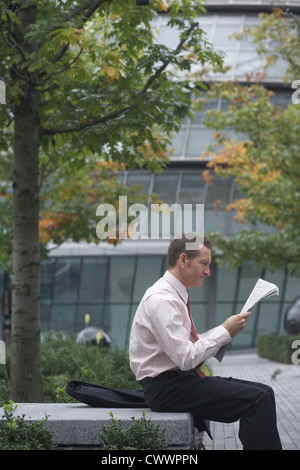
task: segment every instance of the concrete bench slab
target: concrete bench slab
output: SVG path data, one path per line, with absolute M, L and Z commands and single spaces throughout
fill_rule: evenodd
M 193 445 L 194 433 L 192 416 L 188 413 L 163 413 L 133 408 L 123 409 L 119 409 L 93 408 L 81 403 L 19 403 L 15 415 L 20 416 L 25 415 L 25 421 L 39 421 L 47 417 L 45 425 L 53 434 L 53 443 L 61 448 L 72 447 L 91 448 L 95 448 L 99 447 L 100 441 L 100 436 L 103 425 L 109 426 L 111 419 L 110 412 L 112 412 L 114 419 L 122 421 L 123 428 L 126 429 L 131 425 L 133 416 L 137 419 L 141 418 L 144 411 L 146 417 L 150 419 L 153 424 L 160 425 L 162 429 L 166 429 L 166 437 L 169 449 L 191 449 Z M 0 418 L 3 413 L 0 409 Z

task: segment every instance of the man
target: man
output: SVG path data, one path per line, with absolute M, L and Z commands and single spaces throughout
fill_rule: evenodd
M 178 412 L 190 412 L 194 417 L 194 421 L 199 430 L 205 429 L 202 424 L 206 421 L 232 422 L 240 420 L 239 437 L 245 450 L 282 450 L 276 423 L 276 408 L 273 390 L 267 385 L 230 378 L 207 377 L 199 371 L 198 365 L 217 353 L 220 348 L 230 342 L 231 338 L 243 330 L 251 313 L 247 312 L 231 316 L 222 324 L 199 339 L 196 334 L 189 312 L 188 288 L 193 287 L 200 287 L 205 277 L 210 275 L 211 252 L 212 244 L 206 237 L 203 244 L 197 241 L 199 249 L 189 249 L 191 240 L 190 235 L 174 239 L 170 244 L 168 251 L 168 269 L 162 278 L 147 290 L 139 305 L 133 321 L 130 339 L 130 364 L 131 368 L 142 385 L 147 403 L 153 411 Z

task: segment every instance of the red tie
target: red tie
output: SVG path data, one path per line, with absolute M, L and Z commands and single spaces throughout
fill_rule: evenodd
M 187 306 L 190 319 L 191 323 L 191 332 L 195 340 L 197 341 L 199 340 L 193 321 L 190 310 L 190 303 L 189 298 L 188 296 Z M 202 378 L 206 377 L 205 375 L 199 368 L 203 363 L 202 361 L 195 369 L 196 373 Z

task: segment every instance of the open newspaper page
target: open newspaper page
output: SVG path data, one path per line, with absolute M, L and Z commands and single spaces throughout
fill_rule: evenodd
M 275 295 L 279 295 L 279 291 L 278 287 L 274 284 L 259 278 L 251 293 L 243 307 L 240 313 L 246 312 L 251 310 L 254 306 L 262 300 L 270 296 Z M 220 362 L 221 362 L 226 352 L 228 345 L 223 345 L 218 351 L 214 357 Z M 199 337 L 206 335 L 208 333 L 204 333 L 204 335 L 200 335 Z

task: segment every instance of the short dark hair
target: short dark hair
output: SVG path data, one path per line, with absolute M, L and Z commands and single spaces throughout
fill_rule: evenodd
M 199 243 L 203 241 L 203 245 L 210 249 L 214 246 L 211 240 L 206 237 L 202 238 L 198 235 L 194 234 L 194 238 L 190 238 L 192 234 L 185 234 L 180 237 L 173 239 L 170 244 L 168 250 L 167 258 L 168 262 L 168 268 L 172 268 L 175 267 L 177 261 L 182 253 L 185 253 L 189 259 L 192 259 L 199 255 L 200 249 L 188 249 L 186 245 L 197 241 L 197 236 L 199 239 Z

